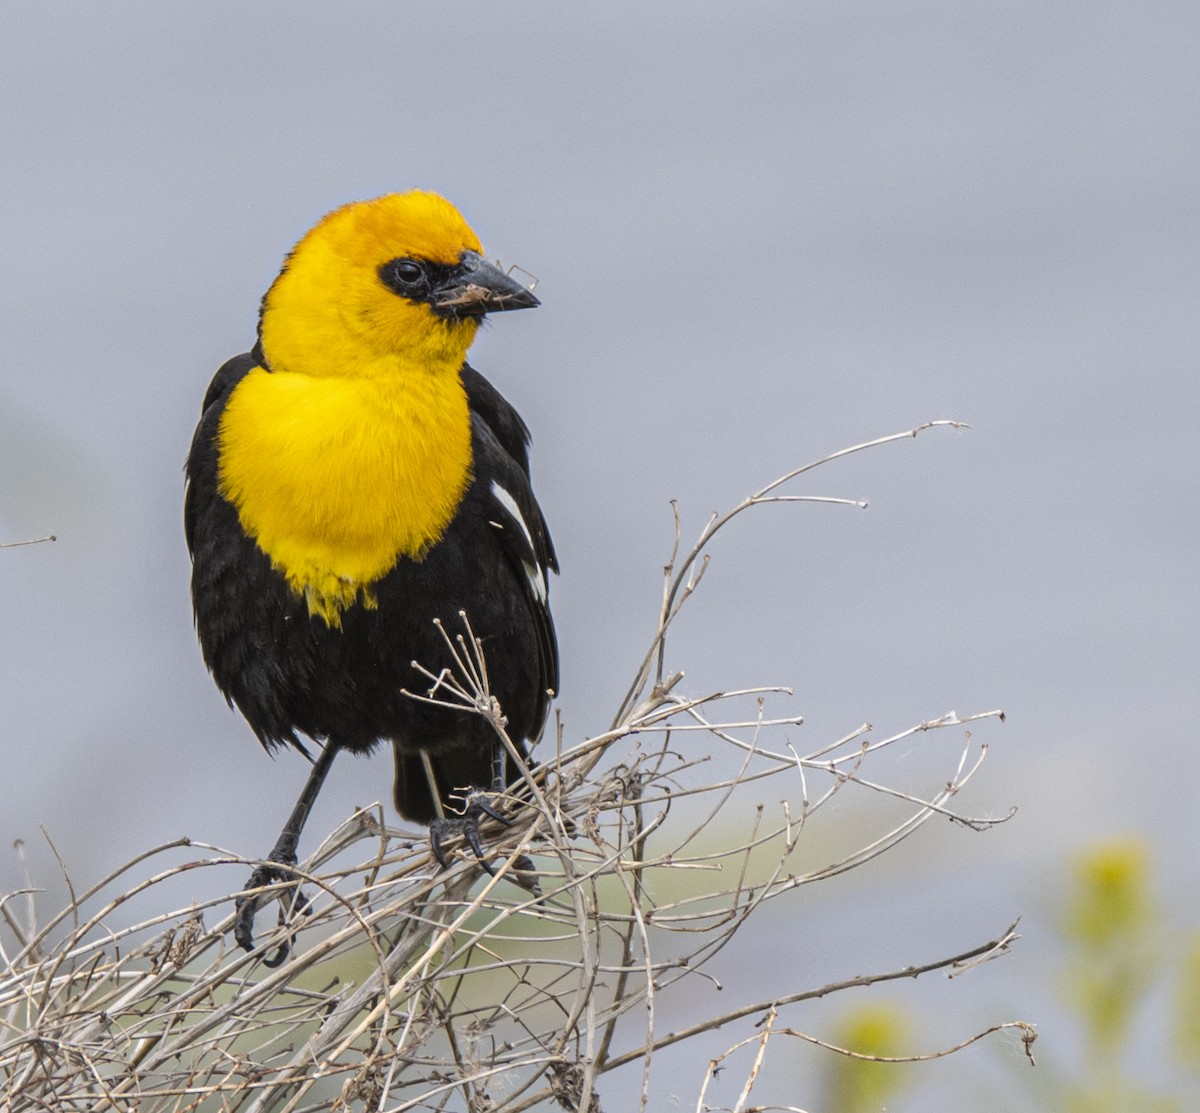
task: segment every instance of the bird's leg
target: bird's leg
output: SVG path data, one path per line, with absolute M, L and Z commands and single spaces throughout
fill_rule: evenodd
M 492 751 L 492 774 L 490 790 L 486 791 L 476 789 L 468 793 L 465 800 L 466 806 L 461 816 L 449 817 L 442 814 L 430 824 L 430 844 L 435 857 L 443 869 L 448 867 L 449 862 L 442 844 L 447 837 L 462 836 L 478 862 L 490 875 L 495 876 L 495 869 L 485 856 L 479 825 L 482 818 L 486 816 L 499 822 L 508 828 L 512 822 L 497 810 L 489 798 L 503 795 L 507 787 L 505 751 L 501 745 L 495 744 Z M 513 880 L 536 895 L 541 896 L 532 861 L 524 854 L 513 861 Z M 441 813 L 439 796 L 434 785 L 433 794 Z
M 459 816 L 447 817 L 442 809 L 440 796 L 427 755 L 423 754 L 432 795 L 440 815 L 430 824 L 430 840 L 433 853 L 442 868 L 447 868 L 449 863 L 442 843 L 448 837 L 462 835 L 480 865 L 491 875 L 495 876 L 495 869 L 487 859 L 483 849 L 479 827 L 480 819 L 486 815 L 507 827 L 511 824 L 491 803 L 487 796 L 502 794 L 506 788 L 504 754 L 499 746 L 494 745 L 492 751 L 492 773 L 490 793 L 475 789 L 466 794 L 464 812 Z
M 307 903 L 289 866 L 296 866 L 299 838 L 313 805 L 337 753 L 338 747 L 332 743 L 326 743 L 311 770 L 303 790 L 285 826 L 263 865 L 256 868 L 236 901 L 236 916 L 233 931 L 236 943 L 247 951 L 253 950 L 253 923 L 255 914 L 264 903 L 277 897 L 280 901 L 279 924 L 285 924 L 290 914 L 303 911 Z M 283 964 L 290 951 L 290 943 L 284 942 L 274 953 L 263 960 L 265 965 L 273 968 Z M 270 893 L 252 891 L 290 881 L 294 883 L 291 887 Z

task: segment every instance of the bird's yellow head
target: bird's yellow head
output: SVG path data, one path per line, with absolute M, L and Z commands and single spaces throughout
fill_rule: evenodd
M 263 300 L 259 332 L 264 357 L 270 369 L 322 376 L 371 376 L 399 369 L 458 372 L 483 315 L 489 312 L 535 306 L 539 302 L 528 290 L 483 259 L 479 239 L 452 204 L 435 193 L 416 190 L 346 205 L 328 214 L 300 240 Z

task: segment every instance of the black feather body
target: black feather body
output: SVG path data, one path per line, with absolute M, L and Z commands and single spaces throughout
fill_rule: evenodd
M 402 816 L 427 824 L 438 814 L 420 752 L 428 756 L 443 807 L 457 807 L 452 790 L 491 784 L 495 731 L 480 714 L 424 704 L 404 692 L 426 692 L 430 681 L 411 665 L 414 660 L 435 673 L 453 663 L 435 619 L 452 635 L 462 631 L 461 610 L 482 642 L 492 694 L 499 700 L 510 737 L 519 746 L 539 738 L 558 679 L 557 645 L 545 594 L 546 576 L 558 567 L 546 525 L 530 486 L 527 429 L 517 412 L 484 378 L 464 363 L 461 373 L 472 421 L 472 474 L 464 498 L 443 536 L 418 559 L 403 557 L 371 587 L 376 607 L 357 602 L 342 611 L 340 629 L 309 613 L 308 608 L 241 525 L 236 509 L 218 491 L 217 431 L 226 400 L 239 381 L 262 361 L 258 349 L 228 361 L 212 381 L 187 462 L 186 533 L 193 560 L 192 590 L 196 623 L 204 658 L 223 694 L 241 711 L 264 746 L 302 745 L 301 734 L 354 753 L 367 753 L 384 741 L 393 744 L 396 766 L 395 803 Z M 508 781 L 517 779 L 509 761 Z

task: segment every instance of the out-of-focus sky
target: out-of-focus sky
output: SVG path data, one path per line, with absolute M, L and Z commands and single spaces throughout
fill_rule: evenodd
M 954 931 L 959 911 L 995 928 L 1043 899 L 1063 858 L 1092 838 L 1134 832 L 1151 840 L 1172 916 L 1196 921 L 1200 689 L 1198 365 L 1200 322 L 1200 7 L 1185 0 L 1130 3 L 399 4 L 8 4 L 0 28 L 0 541 L 57 533 L 57 544 L 0 550 L 0 847 L 25 838 L 35 875 L 51 884 L 56 868 L 37 828 L 45 826 L 77 880 L 93 880 L 152 843 L 186 834 L 254 855 L 270 846 L 304 774 L 296 757 L 267 758 L 206 677 L 193 637 L 181 525 L 182 463 L 211 372 L 253 341 L 258 300 L 293 242 L 324 212 L 342 202 L 418 185 L 444 192 L 465 212 L 492 255 L 536 274 L 542 309 L 498 318 L 473 348 L 473 360 L 517 405 L 535 432 L 535 485 L 552 526 L 564 573 L 553 589 L 564 663 L 561 706 L 570 740 L 606 725 L 651 632 L 676 498 L 687 534 L 776 474 L 841 447 L 942 417 L 971 423 L 971 432 L 938 431 L 822 469 L 797 491 L 869 499 L 869 511 L 808 505 L 764 509 L 725 540 L 672 652 L 690 691 L 770 682 L 795 686 L 802 750 L 870 720 L 884 733 L 941 713 L 1004 707 L 1009 723 L 990 727 L 976 810 L 1021 809 L 1013 823 L 979 838 L 941 827 L 923 846 L 938 884 L 863 886 L 845 916 L 912 923 L 912 960 L 933 940 L 969 947 L 978 934 Z M 318 831 L 389 790 L 388 759 L 338 766 L 312 822 Z M 1034 913 L 1024 950 L 1003 971 L 1010 1011 L 1033 1011 L 1048 925 Z M 0 890 L 23 884 L 15 855 L 0 851 Z

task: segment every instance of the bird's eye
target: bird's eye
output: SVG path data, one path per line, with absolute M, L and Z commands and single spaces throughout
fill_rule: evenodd
M 423 292 L 428 284 L 427 268 L 418 260 L 403 258 L 390 261 L 381 268 L 381 276 L 386 284 L 397 292 L 408 295 Z

